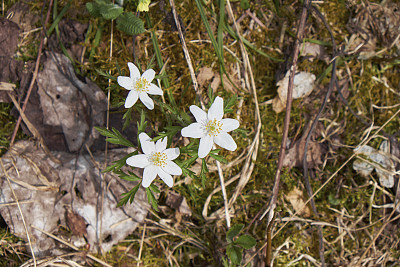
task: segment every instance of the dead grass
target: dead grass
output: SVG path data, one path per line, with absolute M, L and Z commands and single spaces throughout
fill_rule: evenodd
M 316 226 L 322 226 L 327 266 L 395 266 L 400 264 L 399 232 L 398 214 L 383 205 L 394 203 L 397 191 L 380 187 L 375 173 L 365 179 L 352 170 L 353 148 L 361 144 L 366 137 L 376 135 L 368 144 L 375 147 L 385 138 L 393 137 L 398 140 L 399 120 L 397 114 L 399 74 L 396 46 L 384 51 L 384 46 L 378 39 L 374 52 L 383 51 L 379 55 L 363 60 L 358 58 L 362 50 L 342 55 L 338 67 L 339 81 L 348 81 L 346 103 L 341 100 L 336 89 L 321 120 L 316 140 L 327 149 L 322 158 L 323 163 L 310 170 L 315 203 L 320 217 L 297 215 L 300 211 L 284 197 L 296 187 L 303 193 L 302 200 L 309 202 L 300 168 L 283 169 L 276 217 L 273 229 L 272 254 L 275 266 L 320 266 Z M 232 224 L 243 223 L 247 232 L 258 240 L 256 250 L 247 253 L 259 261 L 265 256 L 259 249 L 265 245 L 266 218 L 259 220 L 270 199 L 282 135 L 284 114 L 276 114 L 269 105 L 257 105 L 276 96 L 275 82 L 285 73 L 288 66 L 262 56 L 253 49 L 247 49 L 248 57 L 239 43 L 226 33 L 223 43 L 232 53 L 225 51 L 225 66 L 229 74 L 239 80 L 239 103 L 231 116 L 240 117 L 241 127 L 248 132 L 233 134 L 239 149 L 234 153 L 222 152 L 232 162 L 243 153 L 244 160 L 224 171 Z M 215 192 L 207 207 L 207 217 L 203 216 L 207 197 L 220 185 L 218 174 L 214 171 L 209 176 L 203 189 L 200 181 L 188 181 L 173 188 L 185 197 L 192 212 L 192 217 L 186 217 L 165 205 L 166 192 L 160 195 L 160 214 L 152 213 L 144 226 L 107 254 L 97 256 L 113 266 L 168 266 L 197 266 L 218 265 L 225 254 L 227 228 L 224 213 L 224 201 L 221 192 Z M 234 19 L 242 18 L 240 34 L 258 49 L 271 56 L 290 61 L 291 46 L 297 27 L 300 4 L 296 1 L 286 2 L 278 8 L 268 1 L 251 2 L 250 11 L 268 28 L 264 29 L 241 9 L 238 2 L 232 3 Z M 165 15 L 156 4 L 151 10 L 150 15 L 164 61 L 169 60 L 166 69 L 171 86 L 168 90 L 173 94 L 180 107 L 186 110 L 195 98 L 190 75 L 177 32 L 171 31 L 171 26 L 163 21 Z M 113 51 L 110 59 L 110 45 L 111 27 L 108 23 L 94 61 L 77 63 L 79 68 L 102 88 L 106 89 L 109 83 L 94 70 L 108 71 L 117 76 L 116 63 L 127 72 L 126 61 L 132 61 L 132 39 L 113 28 Z M 206 31 L 193 1 L 176 1 L 176 8 L 184 23 L 187 46 L 196 72 L 202 67 L 210 67 L 219 73 L 219 63 Z M 338 46 L 349 46 L 350 33 L 347 26 L 350 19 L 356 17 L 356 8 L 368 2 L 362 2 L 355 6 L 353 1 L 328 1 L 316 4 L 331 26 Z M 329 74 L 323 77 L 316 90 L 306 99 L 294 100 L 289 132 L 291 142 L 300 137 L 307 123 L 316 115 L 326 91 L 330 78 Z M 30 255 L 21 248 L 21 241 L 2 229 L 0 251 L 3 262 L 12 265 L 25 263 Z M 307 39 L 326 43 L 325 48 L 330 56 L 329 34 L 317 18 L 311 16 L 307 22 L 305 35 Z M 136 38 L 135 52 L 138 60 L 144 67 L 154 53 L 150 33 L 146 32 Z M 10 106 L 2 103 L 0 117 L 0 142 L 5 148 L 15 123 L 9 118 Z M 320 75 L 329 67 L 321 60 L 309 61 L 302 57 L 296 69 Z M 218 26 L 216 2 L 208 1 L 206 14 L 214 31 Z M 123 90 L 112 90 L 111 105 L 123 100 Z M 220 86 L 215 94 L 226 97 L 233 94 Z M 93 32 L 86 43 L 88 53 L 91 48 Z M 87 22 L 89 18 L 78 13 L 78 19 Z M 38 10 L 42 3 L 32 3 L 34 10 Z M 79 1 L 73 3 L 76 10 L 83 5 Z M 370 125 L 378 126 L 367 135 Z M 205 90 L 200 88 L 203 98 L 207 99 Z M 251 74 L 255 78 L 252 85 Z M 379 109 L 373 106 L 390 108 Z M 350 109 L 360 117 L 354 116 Z

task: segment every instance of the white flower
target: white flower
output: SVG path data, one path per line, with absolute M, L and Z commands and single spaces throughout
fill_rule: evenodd
M 130 91 L 126 99 L 125 104 L 125 108 L 130 108 L 136 103 L 139 98 L 146 107 L 151 110 L 154 108 L 154 103 L 152 99 L 147 94 L 158 95 L 163 95 L 163 91 L 156 85 L 151 83 L 155 76 L 155 70 L 151 69 L 146 70 L 141 76 L 139 70 L 133 63 L 129 62 L 128 65 L 130 72 L 130 77 L 124 76 L 119 76 L 117 80 L 119 85 Z
M 222 119 L 224 114 L 223 109 L 223 100 L 221 97 L 217 97 L 207 113 L 195 105 L 190 106 L 190 110 L 197 122 L 191 124 L 181 130 L 181 134 L 185 137 L 200 138 L 200 141 L 198 153 L 199 158 L 203 158 L 208 155 L 212 148 L 214 143 L 228 150 L 233 151 L 238 147 L 232 137 L 226 133 L 239 128 L 239 122 L 235 119 Z
M 140 143 L 144 154 L 136 155 L 129 157 L 126 161 L 127 164 L 133 167 L 144 168 L 142 184 L 145 188 L 149 187 L 157 175 L 170 187 L 174 186 L 173 185 L 173 179 L 171 175 L 182 175 L 182 170 L 178 165 L 172 161 L 178 157 L 180 153 L 179 148 L 172 148 L 166 149 L 167 145 L 167 138 L 160 139 L 155 144 L 146 133 L 141 133 L 139 136 Z

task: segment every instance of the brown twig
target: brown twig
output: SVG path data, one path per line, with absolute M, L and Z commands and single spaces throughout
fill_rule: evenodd
M 267 226 L 268 226 L 272 223 L 274 216 L 274 212 L 278 196 L 280 182 L 280 178 L 281 170 L 283 166 L 283 160 L 284 160 L 287 141 L 290 121 L 290 115 L 292 102 L 292 98 L 294 83 L 294 78 L 299 54 L 299 50 L 303 37 L 306 19 L 310 5 L 310 0 L 306 0 L 303 7 L 294 47 L 292 65 L 290 72 L 288 88 L 286 112 L 284 122 L 283 136 L 281 144 L 280 151 L 273 189 L 271 199 L 267 211 L 265 211 L 269 213 Z M 270 255 L 265 258 L 270 259 L 272 255 Z
M 42 31 L 41 38 L 42 36 L 41 41 L 38 49 L 38 53 L 36 62 L 35 67 L 29 88 L 28 89 L 26 97 L 24 103 L 22 107 L 22 111 L 24 112 L 28 103 L 29 99 L 31 93 L 37 77 L 39 69 L 40 61 L 41 58 L 43 45 L 45 37 L 45 29 L 44 26 Z M 20 115 L 17 121 L 11 138 L 10 145 L 11 146 L 12 146 L 15 140 L 22 118 Z M 47 24 L 49 20 L 50 16 L 51 8 L 54 0 L 50 0 L 48 11 L 46 17 L 45 24 Z

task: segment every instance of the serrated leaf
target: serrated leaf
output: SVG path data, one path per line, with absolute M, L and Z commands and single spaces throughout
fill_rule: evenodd
M 245 224 L 238 224 L 233 226 L 232 226 L 227 233 L 227 237 L 226 237 L 228 242 L 233 242 L 233 238 L 238 235 L 241 230 L 243 229 L 244 225 Z
M 141 20 L 132 13 L 128 12 L 119 16 L 116 21 L 117 23 L 117 29 L 121 30 L 129 35 L 137 35 L 143 33 L 145 30 L 143 21 Z
M 155 211 L 159 211 L 158 206 L 157 200 L 156 200 L 154 195 L 149 186 L 147 189 L 146 187 L 146 192 L 148 200 L 148 201 L 152 206 Z
M 246 249 L 249 249 L 255 246 L 256 244 L 256 240 L 251 236 L 246 234 L 238 237 L 234 242 L 234 244 L 236 244 Z
M 86 7 L 90 15 L 94 16 L 95 17 L 101 17 L 99 5 L 97 3 L 93 2 L 88 2 L 87 4 L 86 2 Z
M 137 192 L 141 184 L 140 181 L 137 185 L 128 192 L 127 193 L 123 193 L 122 196 L 123 196 L 121 200 L 118 202 L 117 207 L 120 207 L 126 204 L 129 200 L 130 204 L 132 203 Z
M 100 6 L 100 13 L 104 19 L 111 20 L 118 18 L 123 12 L 123 8 L 115 4 L 109 3 L 110 4 L 105 4 Z
M 239 265 L 242 260 L 242 249 L 239 247 L 231 244 L 227 246 L 226 253 L 229 259 L 231 260 L 232 264 Z
M 211 157 L 215 159 L 224 164 L 228 163 L 227 162 L 227 161 L 223 156 L 212 153 L 212 150 L 209 154 Z

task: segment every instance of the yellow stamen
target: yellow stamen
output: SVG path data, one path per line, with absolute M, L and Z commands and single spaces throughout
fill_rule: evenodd
M 219 121 L 215 119 L 208 121 L 205 126 L 207 132 L 209 136 L 218 136 L 222 130 L 222 123 Z
M 134 82 L 134 87 L 139 93 L 142 92 L 146 92 L 148 91 L 150 86 L 150 82 L 149 82 L 144 78 L 139 78 L 135 81 Z
M 161 167 L 165 167 L 167 163 L 167 155 L 164 153 L 160 152 L 156 152 L 151 155 L 149 160 L 153 165 Z

